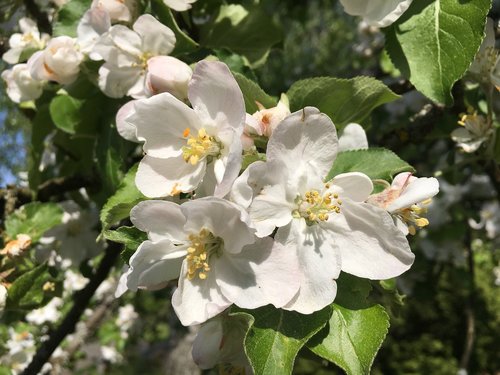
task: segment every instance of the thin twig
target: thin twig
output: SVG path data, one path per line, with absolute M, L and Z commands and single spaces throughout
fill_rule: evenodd
M 35 375 L 39 373 L 45 363 L 48 362 L 52 354 L 68 334 L 72 333 L 98 287 L 105 280 L 116 261 L 120 252 L 121 245 L 110 242 L 105 254 L 100 263 L 96 271 L 86 286 L 81 290 L 75 293 L 73 297 L 74 304 L 58 328 L 50 333 L 48 340 L 43 342 L 26 369 L 22 373 L 22 375 Z

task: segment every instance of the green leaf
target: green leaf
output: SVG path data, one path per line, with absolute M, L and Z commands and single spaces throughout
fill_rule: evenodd
M 115 194 L 108 199 L 101 212 L 100 216 L 103 228 L 104 229 L 108 229 L 113 224 L 129 216 L 130 210 L 138 203 L 143 200 L 148 199 L 135 187 L 135 177 L 138 166 L 136 163 L 127 173 Z
M 303 315 L 296 312 L 282 310 L 269 306 L 252 310 L 245 310 L 232 315 L 245 315 L 253 322 L 245 338 L 245 350 L 256 375 L 272 374 L 277 375 L 292 373 L 293 365 L 297 354 L 307 341 L 324 327 L 331 315 L 331 306 L 327 307 L 310 315 Z
M 50 102 L 50 113 L 53 121 L 56 126 L 63 131 L 70 134 L 78 133 L 83 134 L 92 135 L 97 127 L 99 112 L 94 110 L 100 101 L 100 95 L 95 96 L 87 100 L 82 100 L 74 98 L 68 95 L 58 95 Z
M 32 309 L 40 306 L 49 293 L 46 293 L 43 289 L 44 284 L 49 281 L 54 281 L 54 280 L 49 273 L 47 264 L 42 264 L 23 274 L 14 281 L 8 291 L 7 308 L 15 308 Z
M 387 334 L 389 325 L 389 318 L 382 306 L 378 305 L 365 309 L 359 310 L 349 310 L 333 303 L 333 312 L 327 326 L 307 344 L 308 348 L 321 357 L 329 361 L 334 363 L 346 371 L 348 375 L 354 375 L 369 374 L 374 358 Z
M 452 85 L 465 74 L 479 48 L 483 38 L 486 16 L 491 6 L 491 0 L 420 0 L 414 2 L 399 20 L 386 30 L 386 47 L 392 60 L 396 66 L 414 85 L 421 92 L 434 101 L 448 105 L 453 103 L 451 92 Z
M 329 77 L 320 77 L 301 80 L 296 82 L 292 85 L 287 93 L 290 103 L 290 108 L 292 112 L 299 110 L 307 106 L 314 106 L 330 117 L 339 130 L 351 122 L 361 123 L 370 116 L 373 109 L 381 105 L 398 99 L 399 97 L 381 82 L 373 78 L 361 76 L 351 79 L 341 79 Z
M 369 280 L 361 278 L 342 272 L 337 280 L 337 295 L 335 299 L 335 303 L 345 308 L 352 309 L 359 309 L 369 307 L 370 304 L 367 299 L 372 289 L 372 286 Z
M 174 52 L 175 55 L 184 54 L 192 52 L 197 49 L 198 45 L 191 37 L 181 30 L 176 21 L 169 7 L 166 6 L 162 0 L 152 0 L 151 5 L 153 11 L 158 17 L 160 21 L 171 29 L 174 33 L 176 37 L 176 42 Z
M 263 153 L 253 153 L 249 154 L 244 154 L 243 157 L 241 170 L 245 170 L 251 164 L 257 161 L 266 161 L 266 155 Z
M 18 234 L 26 234 L 30 236 L 33 242 L 38 241 L 41 236 L 48 230 L 61 223 L 63 211 L 56 203 L 47 203 L 33 202 L 22 206 L 10 215 L 5 222 L 5 232 L 10 239 L 15 239 Z
M 283 33 L 281 28 L 265 10 L 261 6 L 257 5 L 247 8 L 236 4 L 225 4 L 220 7 L 219 12 L 215 18 L 206 25 L 201 28 L 201 45 L 211 48 L 217 49 L 226 48 L 247 58 L 252 68 L 254 68 L 264 63 L 266 59 L 271 47 L 279 42 L 283 39 Z
M 56 21 L 53 28 L 53 37 L 67 35 L 65 36 L 75 37 L 77 36 L 76 31 L 79 22 L 85 12 L 89 9 L 92 0 L 71 0 L 61 7 L 57 14 Z
M 333 166 L 326 178 L 328 180 L 341 173 L 352 172 L 359 172 L 364 173 L 372 179 L 382 179 L 391 181 L 393 175 L 403 172 L 415 172 L 414 168 L 401 159 L 394 153 L 388 149 L 378 148 L 372 148 L 364 150 L 358 150 L 341 152 L 338 154 Z
M 121 254 L 123 261 L 127 263 L 132 255 L 137 249 L 141 243 L 147 240 L 147 234 L 134 227 L 122 226 L 115 230 L 107 230 L 103 231 L 103 236 L 107 239 L 114 242 L 121 243 L 125 245 L 125 247 Z
M 245 102 L 246 112 L 251 114 L 257 111 L 258 109 L 256 101 L 261 103 L 265 108 L 275 107 L 277 103 L 275 99 L 267 94 L 260 88 L 258 84 L 247 78 L 242 74 L 233 72 L 233 76 L 234 76 L 243 94 Z

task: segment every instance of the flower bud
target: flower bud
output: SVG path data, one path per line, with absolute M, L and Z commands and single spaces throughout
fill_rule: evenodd
M 136 0 L 93 0 L 90 8 L 99 8 L 105 10 L 109 15 L 110 19 L 112 23 L 121 22 L 131 22 L 134 17 L 134 14 L 136 10 Z
M 34 100 L 41 96 L 43 89 L 44 81 L 34 80 L 29 71 L 27 64 L 18 64 L 11 69 L 3 71 L 1 75 L 7 85 L 7 94 L 12 101 L 16 103 L 32 100 Z
M 146 93 L 151 96 L 164 92 L 170 93 L 179 99 L 183 101 L 187 99 L 187 92 L 188 84 L 192 76 L 192 69 L 185 63 L 180 60 L 170 56 L 157 56 L 149 59 L 147 63 L 148 65 L 146 80 Z
M 79 73 L 80 69 L 79 65 L 83 59 L 83 55 L 78 49 L 74 39 L 66 36 L 61 36 L 53 39 L 48 43 L 45 50 L 37 52 L 29 59 L 28 64 L 32 77 L 38 80 L 48 80 L 55 81 L 61 84 L 69 84 L 75 81 Z

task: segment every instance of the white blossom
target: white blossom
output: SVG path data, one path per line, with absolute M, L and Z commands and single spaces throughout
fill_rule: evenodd
M 30 311 L 26 316 L 26 320 L 30 323 L 37 325 L 41 325 L 47 322 L 56 322 L 60 318 L 61 314 L 60 310 L 64 301 L 61 298 L 55 297 L 46 305 L 40 308 Z
M 93 53 L 98 54 L 106 61 L 99 69 L 99 86 L 104 93 L 110 97 L 117 98 L 127 95 L 137 98 L 146 97 L 145 86 L 145 81 L 149 59 L 155 56 L 167 55 L 173 50 L 176 40 L 172 30 L 158 21 L 152 15 L 146 14 L 139 17 L 133 25 L 133 30 L 121 25 L 114 25 L 101 37 L 94 47 Z
M 9 43 L 10 49 L 5 52 L 2 57 L 4 61 L 10 64 L 17 64 L 20 60 L 22 53 L 29 50 L 39 50 L 44 48 L 46 43 L 50 38 L 49 34 L 42 33 L 41 35 L 35 22 L 28 18 L 21 18 L 19 21 L 19 26 L 22 33 L 14 33 L 9 39 Z
M 202 61 L 197 64 L 188 89 L 188 96 L 193 109 L 167 92 L 136 102 L 134 113 L 125 120 L 136 128 L 137 139 L 146 140 L 143 147 L 146 155 L 140 163 L 136 177 L 136 185 L 143 194 L 149 197 L 159 197 L 175 195 L 181 192 L 191 192 L 202 183 L 212 186 L 205 188 L 221 198 L 228 193 L 241 167 L 241 136 L 245 115 L 244 102 L 241 90 L 226 65 L 219 62 Z
M 308 107 L 287 117 L 271 136 L 267 147 L 266 162 L 255 162 L 235 181 L 231 196 L 234 201 L 248 210 L 259 237 L 269 236 L 276 228 L 275 243 L 288 249 L 290 256 L 298 259 L 301 270 L 299 292 L 284 308 L 308 314 L 320 309 L 332 302 L 336 294 L 336 280 L 341 270 L 359 277 L 374 279 L 384 279 L 397 276 L 409 268 L 414 259 L 405 236 L 394 226 L 391 216 L 385 211 L 364 202 L 372 191 L 373 187 L 371 180 L 362 173 L 346 173 L 335 176 L 331 181 L 322 182 L 334 163 L 338 148 L 335 128 L 330 119 L 315 108 Z
M 266 108 L 260 103 L 256 101 L 259 110 L 251 115 L 247 114 L 246 117 L 244 131 L 242 137 L 243 148 L 246 150 L 253 148 L 254 144 L 253 137 L 260 136 L 269 138 L 275 129 L 281 122 L 285 118 L 290 114 L 288 97 L 284 94 L 282 94 L 278 103 L 275 107 L 270 108 Z
M 180 60 L 170 56 L 156 56 L 151 58 L 147 62 L 147 69 L 145 89 L 147 96 L 152 96 L 164 92 L 168 92 L 180 100 L 186 101 L 188 97 L 188 84 L 192 76 L 192 70 L 190 66 Z
M 45 81 L 36 80 L 32 78 L 27 64 L 17 64 L 12 69 L 4 70 L 1 75 L 2 79 L 6 82 L 7 88 L 6 93 L 13 102 L 18 103 L 26 101 L 34 100 L 40 97 L 43 91 L 43 86 L 45 85 Z
M 488 17 L 485 27 L 485 36 L 479 50 L 476 55 L 474 60 L 469 69 L 469 72 L 473 74 L 478 81 L 482 83 L 489 84 L 493 82 L 493 84 L 500 79 L 496 70 L 498 67 L 498 52 L 495 46 L 495 28 L 493 20 Z
M 405 235 L 409 233 L 413 235 L 416 233 L 416 228 L 421 228 L 426 226 L 430 223 L 424 216 L 427 211 L 427 207 L 431 202 L 431 198 L 439 192 L 439 181 L 435 178 L 418 178 L 414 176 L 409 172 L 397 174 L 394 179 L 391 185 L 379 193 L 371 195 L 367 201 L 386 210 L 393 215 L 396 225 Z
M 456 129 L 451 133 L 451 137 L 457 144 L 457 146 L 467 153 L 472 153 L 478 150 L 482 144 L 490 139 L 494 132 L 493 128 L 486 118 L 482 115 L 478 115 L 475 113 L 473 114 L 463 115 L 461 119 L 458 123 L 461 127 Z
M 387 27 L 396 21 L 410 6 L 413 0 L 339 0 L 343 6 L 346 13 L 356 16 L 361 16 L 366 23 L 372 26 L 381 27 Z
M 90 58 L 94 60 L 101 60 L 102 58 L 99 54 L 93 51 L 96 44 L 99 40 L 101 36 L 109 30 L 111 26 L 111 21 L 108 13 L 100 7 L 96 7 L 88 10 L 83 16 L 77 26 L 77 41 L 80 51 L 84 54 L 89 55 Z
M 183 325 L 199 324 L 220 313 L 233 303 L 243 308 L 255 308 L 268 304 L 280 307 L 289 301 L 298 289 L 297 265 L 296 260 L 288 255 L 288 250 L 282 247 L 272 249 L 273 242 L 271 238 L 257 240 L 254 235 L 255 230 L 248 227 L 248 215 L 231 202 L 218 198 L 208 197 L 185 202 L 181 206 L 171 202 L 150 200 L 139 203 L 131 212 L 131 219 L 136 227 L 148 233 L 148 240 L 142 243 L 129 262 L 130 268 L 122 278 L 127 288 L 134 291 L 140 288 L 153 290 L 163 287 L 171 280 L 178 278 L 178 286 L 172 298 L 172 306 Z
M 16 332 L 13 327 L 9 327 L 8 330 L 9 337 L 5 345 L 8 350 L 6 354 L 0 358 L 0 363 L 5 366 L 9 366 L 12 373 L 14 375 L 20 374 L 28 365 L 32 359 L 36 349 L 34 337 L 29 331 Z
M 7 297 L 8 293 L 6 287 L 2 284 L 0 284 L 0 317 L 3 313 L 4 308 L 5 309 Z
M 75 81 L 80 71 L 80 64 L 85 56 L 80 52 L 75 38 L 71 38 L 67 36 L 60 36 L 50 40 L 45 49 L 37 52 L 31 56 L 27 63 L 32 77 L 37 80 L 45 80 L 54 81 L 63 84 L 69 84 Z
M 91 6 L 91 10 L 97 9 L 101 11 L 105 11 L 108 15 L 112 23 L 121 22 L 131 22 L 136 12 L 138 7 L 137 0 L 93 0 Z

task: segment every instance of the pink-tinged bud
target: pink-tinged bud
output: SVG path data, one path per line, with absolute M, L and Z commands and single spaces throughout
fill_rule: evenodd
M 179 99 L 183 101 L 187 99 L 187 94 L 188 84 L 192 76 L 192 69 L 185 63 L 180 60 L 170 56 L 157 56 L 149 59 L 147 63 L 148 65 L 146 80 L 146 93 L 151 96 L 164 92 L 168 92 Z
M 110 19 L 112 23 L 119 22 L 131 22 L 135 18 L 135 14 L 137 10 L 137 1 L 133 0 L 93 0 L 90 8 L 98 8 L 106 11 L 109 15 Z

